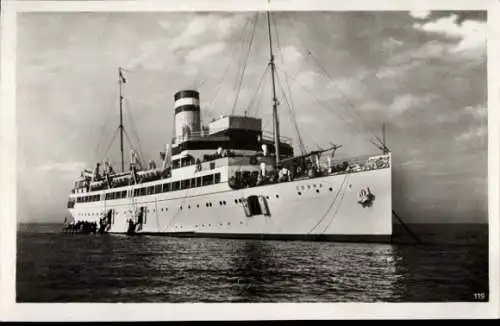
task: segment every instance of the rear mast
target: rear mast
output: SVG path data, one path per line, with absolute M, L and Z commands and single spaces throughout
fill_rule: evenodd
M 269 41 L 270 59 L 269 64 L 271 68 L 272 91 L 273 93 L 272 102 L 273 100 L 273 122 L 274 136 L 275 158 L 275 169 L 277 169 L 280 159 L 279 143 L 280 137 L 279 126 L 279 122 L 277 109 L 278 101 L 276 96 L 275 73 L 275 69 L 274 56 L 272 46 L 271 24 L 270 21 L 270 13 L 267 9 L 267 17 L 268 31 Z

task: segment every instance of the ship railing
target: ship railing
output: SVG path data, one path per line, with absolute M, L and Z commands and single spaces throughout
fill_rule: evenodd
M 274 141 L 274 136 L 273 132 L 267 131 L 263 131 L 262 133 L 262 137 L 264 140 L 273 141 Z M 293 141 L 291 137 L 281 136 L 280 137 L 280 142 L 283 143 L 290 145 L 292 145 Z
M 329 168 L 331 173 L 339 173 L 337 174 L 345 173 L 366 171 L 387 168 L 390 166 L 390 156 L 383 154 L 366 155 L 333 160 Z
M 178 143 L 186 141 L 195 140 L 199 140 L 208 136 L 210 132 L 206 131 L 200 131 L 198 132 L 192 132 L 183 136 L 177 137 L 173 137 L 172 139 L 172 143 Z

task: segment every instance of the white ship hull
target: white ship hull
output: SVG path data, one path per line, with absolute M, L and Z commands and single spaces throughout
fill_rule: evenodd
M 392 228 L 391 166 L 386 168 L 307 179 L 236 190 L 231 189 L 226 182 L 209 186 L 139 197 L 83 203 L 78 203 L 69 211 L 75 221 L 97 222 L 107 212 L 112 211 L 112 221 L 108 233 L 127 233 L 129 226 L 128 220 L 135 218 L 138 207 L 145 207 L 145 214 L 143 223 L 136 234 L 166 234 L 174 236 L 192 236 L 234 238 L 291 239 L 354 241 L 374 241 L 381 242 L 390 241 Z M 248 217 L 240 198 L 247 198 L 253 195 L 264 196 L 270 215 L 259 214 Z M 374 197 L 370 205 L 361 205 L 359 195 L 361 190 L 368 188 Z

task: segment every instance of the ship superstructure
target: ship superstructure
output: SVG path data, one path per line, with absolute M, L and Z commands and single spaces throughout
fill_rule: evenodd
M 270 59 L 272 90 L 273 133 L 265 133 L 261 118 L 244 115 L 225 115 L 212 121 L 206 129 L 202 127 L 201 118 L 200 93 L 194 89 L 179 90 L 173 97 L 174 137 L 161 154 L 162 160 L 160 167 L 153 162 L 143 167 L 135 150 L 131 150 L 128 167 L 124 163 L 121 83 L 125 81 L 120 69 L 120 87 L 121 171 L 114 171 L 109 162 L 97 163 L 93 171 L 85 170 L 75 182 L 68 201 L 68 209 L 73 219 L 70 228 L 79 228 L 83 225 L 93 225 L 94 232 L 140 234 L 148 233 L 178 236 L 202 236 L 277 239 L 310 239 L 352 241 L 388 241 L 392 233 L 391 154 L 384 144 L 378 153 L 336 161 L 334 154 L 341 145 L 334 145 L 326 149 L 295 155 L 292 141 L 280 135 L 275 84 L 275 70 L 270 27 L 269 30 Z M 320 162 L 321 154 L 331 152 L 326 165 Z

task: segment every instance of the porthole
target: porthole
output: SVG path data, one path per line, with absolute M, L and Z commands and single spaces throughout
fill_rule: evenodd
M 329 191 L 333 191 L 333 190 L 330 186 Z
M 199 208 L 199 204 L 197 204 L 197 208 Z
M 299 197 L 302 193 L 300 192 L 298 192 Z
M 155 212 L 155 209 L 153 209 L 153 212 Z
M 191 209 L 191 207 L 192 206 L 188 205 L 188 209 Z
M 161 209 L 162 213 L 164 210 L 162 207 Z
M 280 195 L 276 194 L 276 198 L 279 198 L 279 196 Z
M 268 196 L 266 196 L 266 199 L 270 199 L 270 197 Z
M 227 222 L 227 225 L 231 225 L 231 223 L 229 222 Z
M 195 225 L 196 228 L 198 228 L 198 225 Z
M 316 192 L 319 193 L 320 192 L 319 189 L 316 189 Z
M 237 205 L 238 201 L 236 198 L 234 201 Z
M 307 188 L 310 189 L 311 187 L 311 185 L 307 185 Z
M 223 226 L 223 223 L 219 223 L 220 226 Z
M 222 207 L 222 201 L 219 201 L 219 203 Z
M 208 203 L 206 203 L 206 207 L 210 206 L 208 204 Z
M 207 225 L 210 227 L 211 227 L 211 224 Z
M 180 206 L 180 210 L 182 210 L 182 206 Z
M 243 224 L 243 221 L 240 221 L 240 224 Z
M 316 184 L 313 184 L 313 188 L 316 188 Z
M 322 186 L 322 184 L 319 184 L 320 189 Z
M 205 227 L 205 224 L 202 224 L 202 227 Z
M 301 189 L 304 190 L 306 188 L 303 186 L 301 186 Z

